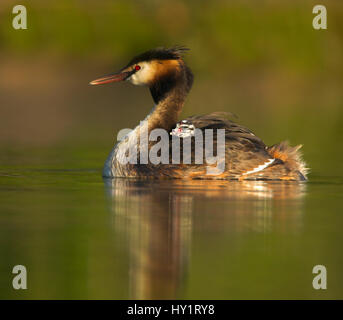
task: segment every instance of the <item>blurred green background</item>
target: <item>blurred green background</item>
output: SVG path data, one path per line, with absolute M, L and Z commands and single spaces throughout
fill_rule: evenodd
M 97 0 L 20 1 L 27 9 L 28 30 L 13 30 L 12 24 L 14 0 L 0 0 L 0 212 L 0 280 L 0 298 L 162 298 L 342 298 L 342 224 L 343 150 L 343 0 L 324 0 L 328 13 L 328 30 L 314 30 L 312 9 L 319 1 L 253 0 L 217 1 Z M 101 169 L 120 129 L 134 127 L 150 110 L 153 103 L 148 89 L 124 83 L 91 88 L 89 81 L 119 69 L 135 55 L 153 47 L 187 45 L 191 50 L 185 58 L 195 75 L 195 82 L 183 111 L 183 116 L 219 111 L 228 111 L 238 115 L 238 121 L 252 130 L 269 145 L 285 140 L 303 145 L 304 158 L 312 170 L 305 191 L 299 186 L 248 185 L 244 190 L 213 184 L 175 186 L 162 184 L 144 186 L 118 180 L 110 191 L 110 202 L 105 195 Z M 20 263 L 28 266 L 30 291 L 14 291 L 11 286 L 11 267 Z M 330 277 L 329 291 L 316 291 L 311 287 L 312 267 L 317 264 L 327 264 Z

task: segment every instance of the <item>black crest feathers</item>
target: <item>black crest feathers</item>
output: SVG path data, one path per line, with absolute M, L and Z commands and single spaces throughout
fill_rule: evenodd
M 181 46 L 176 46 L 169 48 L 159 47 L 145 52 L 139 55 L 134 57 L 128 64 L 128 66 L 131 65 L 141 62 L 145 61 L 158 60 L 177 60 L 182 58 L 183 54 L 189 50 L 187 47 Z

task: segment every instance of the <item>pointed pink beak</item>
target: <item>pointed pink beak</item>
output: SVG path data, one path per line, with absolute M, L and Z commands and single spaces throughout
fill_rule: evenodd
M 114 82 L 118 82 L 126 80 L 132 73 L 133 72 L 120 72 L 118 73 L 117 73 L 107 76 L 94 80 L 90 82 L 90 85 L 98 85 L 110 83 Z

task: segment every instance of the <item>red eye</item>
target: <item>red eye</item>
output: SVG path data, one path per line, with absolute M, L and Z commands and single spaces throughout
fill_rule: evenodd
M 142 68 L 138 65 L 136 65 L 135 68 L 136 71 L 140 70 Z

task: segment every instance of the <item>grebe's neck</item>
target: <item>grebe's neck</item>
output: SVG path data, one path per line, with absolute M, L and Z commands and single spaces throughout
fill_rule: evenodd
M 155 105 L 151 112 L 146 119 L 148 122 L 148 128 L 149 132 L 154 129 L 159 128 L 164 129 L 170 131 L 177 121 L 181 112 L 186 96 L 179 88 L 175 88 L 169 91 L 167 95 Z
M 147 118 L 148 124 L 148 130 L 150 131 L 157 128 L 161 128 L 170 131 L 178 120 L 180 114 L 188 93 L 192 85 L 193 80 L 193 76 L 189 68 L 182 61 L 179 65 L 179 69 L 175 70 L 175 73 L 162 78 L 150 86 L 150 91 L 155 103 L 155 106 Z

